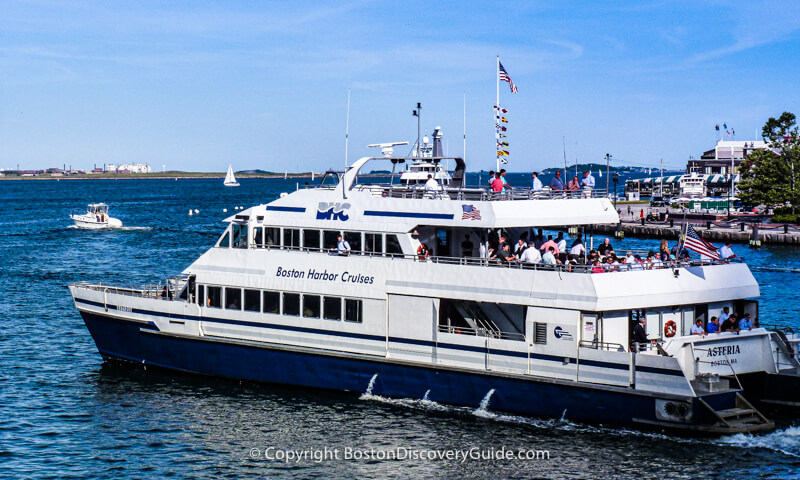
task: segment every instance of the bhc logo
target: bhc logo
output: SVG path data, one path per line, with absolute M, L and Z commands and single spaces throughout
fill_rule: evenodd
M 352 206 L 348 203 L 319 202 L 316 220 L 338 220 L 345 221 L 350 220 L 346 210 Z

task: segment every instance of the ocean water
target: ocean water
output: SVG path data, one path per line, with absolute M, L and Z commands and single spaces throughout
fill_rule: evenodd
M 784 423 L 771 434 L 694 439 L 570 422 L 568 411 L 563 419 L 538 419 L 501 415 L 492 411 L 489 391 L 485 408 L 473 409 L 441 405 L 426 399 L 388 399 L 366 392 L 344 393 L 227 381 L 214 378 L 105 366 L 66 289 L 69 282 L 88 280 L 137 285 L 178 273 L 213 244 L 234 207 L 265 203 L 296 187 L 297 180 L 243 179 L 239 188 L 223 188 L 221 180 L 0 181 L 0 320 L 0 478 L 240 478 L 244 477 L 333 478 L 769 478 L 800 478 L 800 426 L 795 422 Z M 748 259 L 762 288 L 761 319 L 765 322 L 799 325 L 800 249 L 776 246 L 754 251 L 735 245 L 734 250 Z M 110 231 L 89 231 L 71 228 L 68 212 L 98 201 L 106 202 L 127 227 Z M 657 240 L 626 239 L 615 243 L 616 249 L 657 247 Z M 540 453 L 538 460 L 497 458 L 508 450 Z M 479 458 L 434 458 L 447 453 Z M 200 214 L 188 216 L 188 209 L 200 209 Z

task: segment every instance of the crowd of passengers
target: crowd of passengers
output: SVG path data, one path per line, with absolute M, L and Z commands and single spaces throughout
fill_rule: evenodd
M 560 265 L 568 271 L 578 266 L 584 269 L 589 269 L 593 273 L 601 273 L 640 269 L 654 269 L 671 267 L 690 262 L 691 258 L 687 249 L 680 249 L 677 242 L 671 249 L 667 240 L 662 240 L 658 251 L 652 250 L 644 257 L 629 251 L 624 255 L 617 255 L 608 237 L 597 249 L 587 250 L 580 233 L 569 246 L 563 232 L 559 232 L 555 238 L 551 235 L 544 236 L 541 228 L 531 239 L 528 232 L 524 232 L 513 246 L 503 233 L 490 235 L 488 239 L 483 236 L 479 249 L 480 258 L 487 259 L 490 263 L 505 264 L 538 264 L 556 267 Z M 472 257 L 473 245 L 467 234 L 461 245 L 462 257 Z

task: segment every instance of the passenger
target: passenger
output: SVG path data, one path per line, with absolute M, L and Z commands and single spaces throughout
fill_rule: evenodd
M 167 286 L 164 286 L 161 293 L 161 298 L 166 299 L 167 299 L 168 295 L 168 290 Z
M 506 236 L 501 234 L 499 237 L 499 241 L 498 246 L 499 246 L 499 250 L 503 250 L 504 245 L 508 245 L 510 251 L 510 244 L 508 244 L 506 237 Z
M 567 242 L 564 236 L 563 232 L 559 232 L 555 240 L 558 250 L 562 253 L 566 253 L 567 251 Z
M 606 257 L 606 267 L 608 272 L 618 272 L 619 270 L 619 263 L 614 255 L 610 255 Z
M 350 254 L 351 248 L 349 243 L 345 240 L 344 240 L 342 235 L 339 235 L 337 239 L 337 246 L 336 250 L 339 255 L 343 255 L 345 256 Z
M 517 258 L 511 250 L 509 245 L 507 243 L 503 245 L 501 256 L 501 261 L 505 263 L 515 263 L 517 260 Z
M 485 235 L 481 235 L 481 241 L 479 245 L 479 257 L 482 259 L 487 259 L 489 255 L 490 246 L 487 240 Z
M 521 256 L 524 250 L 528 248 L 528 244 L 525 242 L 523 238 L 520 238 L 515 246 L 514 251 L 515 255 L 519 257 Z
M 559 263 L 555 257 L 555 247 L 550 246 L 546 252 L 542 256 L 542 263 L 545 265 L 550 265 L 554 266 Z
M 628 251 L 624 260 L 624 262 L 628 270 L 632 269 L 636 263 L 636 260 L 633 255 L 631 251 Z
M 503 192 L 503 182 L 501 178 L 501 174 L 499 172 L 495 174 L 495 178 L 494 179 L 491 183 L 491 188 L 493 193 L 499 193 Z
M 538 173 L 533 171 L 532 176 L 532 191 L 536 192 L 544 190 L 543 189 L 543 185 L 541 181 L 538 177 Z
M 670 258 L 670 254 L 668 242 L 666 239 L 662 239 L 659 252 L 659 255 L 662 262 L 668 262 Z
M 720 324 L 726 321 L 730 315 L 730 309 L 728 306 L 724 307 L 722 312 L 719 317 Z
M 545 251 L 545 252 L 552 248 L 556 256 L 560 253 L 558 246 L 553 240 L 553 239 L 552 235 L 548 235 L 547 240 L 540 248 L 540 250 Z
M 561 171 L 557 170 L 554 177 L 551 181 L 550 186 L 551 190 L 556 191 L 563 191 L 564 189 L 564 185 L 561 178 Z
M 433 178 L 431 174 L 428 174 L 426 183 L 425 184 L 425 196 L 428 198 L 436 198 L 440 190 L 440 186 L 438 182 Z
M 645 344 L 650 343 L 650 340 L 646 337 L 648 336 L 645 329 L 646 323 L 646 318 L 641 317 L 639 322 L 634 326 L 633 333 L 633 339 L 635 351 L 640 351 L 645 350 Z
M 470 239 L 470 235 L 465 233 L 465 237 L 461 244 L 462 257 L 471 257 L 474 245 Z
M 240 308 L 239 298 L 235 296 L 234 296 L 229 303 L 226 309 L 230 309 L 239 310 Z
M 751 314 L 749 313 L 745 313 L 742 319 L 739 320 L 739 322 L 738 326 L 740 330 L 750 330 L 752 327 L 750 319 L 751 318 Z
M 719 254 L 720 260 L 727 261 L 738 256 L 731 250 L 732 243 L 729 240 L 724 246 L 720 248 Z
M 739 332 L 738 320 L 735 315 L 731 314 L 722 324 L 721 328 L 722 332 Z
M 701 318 L 697 318 L 695 323 L 696 324 L 691 327 L 691 335 L 705 335 L 705 331 L 702 326 L 703 321 Z
M 603 256 L 607 255 L 607 251 L 609 250 L 613 250 L 613 247 L 610 243 L 610 239 L 606 237 L 604 240 L 603 244 L 600 245 L 597 249 L 601 256 Z
M 595 180 L 594 178 L 589 171 L 584 171 L 583 174 L 583 178 L 581 181 L 581 186 L 582 188 L 592 190 L 595 186 Z
M 713 333 L 717 333 L 720 331 L 720 327 L 718 319 L 716 316 L 712 316 L 708 325 L 708 332 L 709 334 Z
M 537 264 L 542 262 L 542 256 L 539 250 L 534 247 L 527 247 L 522 253 L 519 259 L 521 263 L 533 264 Z
M 534 237 L 533 242 L 534 247 L 540 250 L 542 246 L 545 242 L 545 240 L 542 228 L 539 228 L 538 231 L 537 235 Z
M 490 189 L 492 186 L 493 182 L 495 178 L 495 172 L 491 170 L 490 169 L 489 175 L 488 182 Z
M 500 177 L 503 183 L 503 188 L 502 192 L 505 193 L 513 188 L 507 183 L 505 176 L 506 176 L 506 170 L 501 168 L 500 173 Z
M 567 189 L 570 191 L 576 191 L 580 189 L 580 183 L 577 175 L 575 175 L 572 180 L 568 183 Z
M 574 241 L 570 250 L 570 254 L 580 257 L 584 256 L 586 252 L 585 246 L 583 244 L 580 234 L 579 234 L 577 239 Z

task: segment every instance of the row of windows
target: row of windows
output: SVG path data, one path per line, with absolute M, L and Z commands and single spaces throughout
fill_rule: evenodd
M 240 310 L 273 314 L 280 314 L 308 318 L 320 318 L 338 321 L 342 320 L 359 323 L 363 322 L 362 301 L 357 299 L 273 291 L 266 291 L 206 285 L 199 285 L 197 291 L 197 303 L 212 308 L 224 308 L 228 310 Z
M 255 227 L 253 233 L 252 243 L 258 247 L 286 247 L 320 251 L 328 251 L 335 250 L 338 245 L 338 236 L 342 235 L 349 245 L 353 252 L 385 253 L 390 254 L 403 254 L 397 235 L 392 234 L 331 230 L 305 229 L 270 227 Z M 248 244 L 247 225 L 233 223 L 230 230 L 225 233 L 219 243 L 219 247 L 247 248 Z

